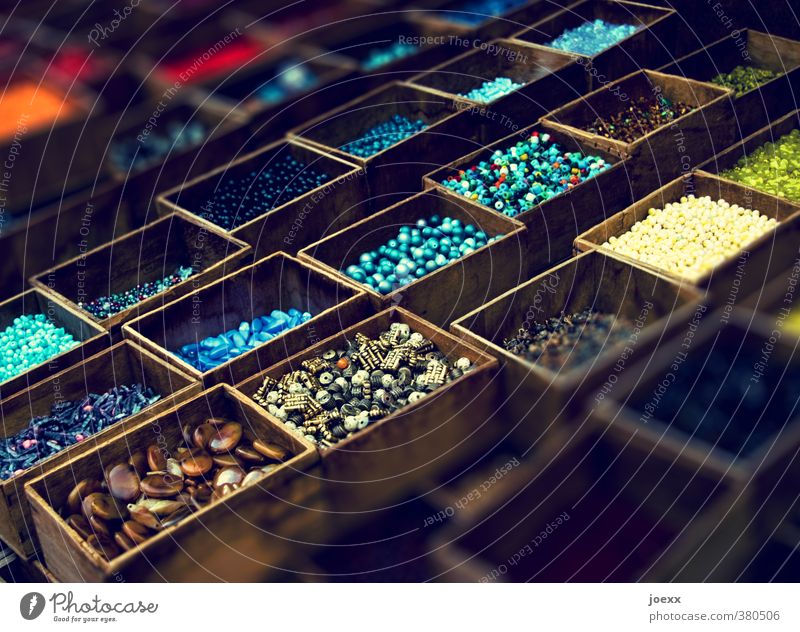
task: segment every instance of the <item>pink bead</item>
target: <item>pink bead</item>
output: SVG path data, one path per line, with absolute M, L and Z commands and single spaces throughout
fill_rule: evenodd
M 78 443 L 79 442 L 83 441 L 85 438 L 86 437 L 82 434 L 79 433 L 75 435 L 75 438 Z
M 22 447 L 27 450 L 28 449 L 33 445 L 30 439 L 27 439 L 22 442 Z

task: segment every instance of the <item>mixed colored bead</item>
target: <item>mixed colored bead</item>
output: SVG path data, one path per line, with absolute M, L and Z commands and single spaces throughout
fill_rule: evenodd
M 607 49 L 628 37 L 637 31 L 638 27 L 628 24 L 617 24 L 609 23 L 601 19 L 597 19 L 587 22 L 575 28 L 565 30 L 562 34 L 549 42 L 546 46 L 573 53 L 589 56 L 597 55 Z
M 617 344 L 627 341 L 634 329 L 633 322 L 626 318 L 588 308 L 570 315 L 563 313 L 559 316 L 531 326 L 520 328 L 516 335 L 503 341 L 504 348 L 528 361 L 554 372 L 576 368 L 594 359 L 605 350 L 614 348 Z
M 405 406 L 416 403 L 447 383 L 460 377 L 475 367 L 466 356 L 451 361 L 426 338 L 403 323 L 394 323 L 375 339 L 358 332 L 345 346 L 328 349 L 301 363 L 301 368 L 285 374 L 278 379 L 266 377 L 253 399 L 293 432 L 326 449 Z
M 80 400 L 58 402 L 51 407 L 50 415 L 32 418 L 26 427 L 10 436 L 0 439 L 0 480 L 8 479 L 23 472 L 37 463 L 72 445 L 80 442 L 119 421 L 136 413 L 160 399 L 160 395 L 140 384 L 116 386 L 101 394 L 91 394 Z
M 550 140 L 550 134 L 534 131 L 529 138 L 510 147 L 496 150 L 490 159 L 460 170 L 458 176 L 449 176 L 441 183 L 457 193 L 510 217 L 520 214 L 608 169 L 612 166 L 599 156 L 585 155 L 577 151 L 567 151 L 558 142 Z
M 468 0 L 449 11 L 441 11 L 436 13 L 440 18 L 446 21 L 472 26 L 479 25 L 490 17 L 503 15 L 509 11 L 525 4 L 529 0 Z
M 414 54 L 419 51 L 419 47 L 415 45 L 408 43 L 395 42 L 389 46 L 370 49 L 361 64 L 364 70 L 371 71 Z
M 435 215 L 427 219 L 419 219 L 414 226 L 401 226 L 397 236 L 378 248 L 360 255 L 357 264 L 348 265 L 344 271 L 348 277 L 382 294 L 387 294 L 412 282 L 502 237 L 500 234 L 490 238 L 475 225 L 462 223 L 459 219 Z
M 275 75 L 256 90 L 254 95 L 257 100 L 270 105 L 279 103 L 293 96 L 311 89 L 319 83 L 319 77 L 310 66 L 297 59 L 291 59 L 280 65 Z M 246 98 L 247 94 L 233 95 L 237 98 Z
M 187 123 L 172 121 L 167 123 L 164 127 L 163 133 L 153 130 L 141 143 L 136 136 L 113 140 L 109 149 L 109 158 L 114 168 L 122 173 L 137 172 L 160 163 L 169 155 L 176 154 L 201 144 L 205 139 L 209 131 L 206 125 L 197 119 Z
M 742 157 L 734 167 L 721 173 L 721 176 L 762 191 L 794 201 L 800 201 L 800 130 L 795 129 L 773 142 L 769 142 L 759 147 L 748 156 Z
M 677 275 L 695 278 L 704 275 L 762 235 L 776 227 L 778 221 L 759 212 L 729 203 L 723 199 L 714 200 L 708 196 L 696 198 L 693 194 L 666 205 L 663 209 L 649 209 L 647 218 L 634 224 L 629 230 L 618 237 L 612 236 L 602 246 L 620 254 L 630 257 Z
M 764 84 L 780 76 L 782 74 L 766 68 L 739 65 L 727 73 L 720 73 L 710 80 L 712 83 L 735 90 L 736 96 L 739 96 Z
M 306 322 L 313 317 L 309 312 L 302 312 L 293 308 L 285 312 L 275 309 L 268 315 L 257 317 L 250 321 L 242 321 L 237 328 L 218 335 L 205 338 L 199 343 L 188 343 L 173 353 L 179 358 L 201 372 L 208 371 L 269 341 L 283 333 Z
M 589 132 L 597 135 L 627 143 L 631 143 L 651 132 L 694 110 L 694 107 L 680 102 L 672 102 L 662 95 L 650 95 L 639 97 L 633 100 L 630 106 L 607 117 L 598 117 L 584 129 Z
M 460 93 L 457 95 L 463 98 L 481 103 L 487 104 L 492 102 L 499 98 L 507 95 L 524 86 L 524 84 L 514 82 L 512 79 L 505 77 L 498 77 L 493 80 L 485 82 L 478 88 L 473 89 L 466 93 Z
M 242 176 L 225 174 L 222 181 L 214 192 L 210 202 L 204 209 L 203 217 L 227 230 L 232 230 L 308 192 L 321 186 L 330 179 L 327 174 L 304 164 L 286 152 L 271 159 L 263 169 L 256 169 Z
M 136 286 L 124 292 L 100 297 L 85 303 L 79 301 L 78 306 L 99 319 L 105 319 L 133 306 L 146 299 L 150 298 L 187 279 L 192 275 L 193 271 L 191 267 L 180 266 L 173 274 L 158 280 L 144 283 Z
M 19 316 L 0 333 L 0 382 L 7 380 L 80 344 L 62 327 L 58 327 L 43 314 Z
M 426 129 L 428 125 L 420 119 L 413 121 L 401 115 L 394 115 L 389 120 L 374 126 L 368 130 L 360 137 L 341 146 L 340 149 L 348 153 L 359 157 L 366 158 L 385 150 L 409 137 Z

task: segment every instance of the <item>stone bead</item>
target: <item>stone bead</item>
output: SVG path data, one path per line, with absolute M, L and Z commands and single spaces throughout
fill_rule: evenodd
M 236 329 L 232 329 L 219 335 L 206 338 L 199 343 L 188 343 L 172 353 L 201 372 L 210 370 L 271 340 L 282 333 L 309 321 L 313 316 L 309 313 L 292 308 L 285 312 L 275 309 L 268 315 L 258 317 L 250 321 L 242 321 Z
M 42 313 L 31 315 L 22 315 L 18 317 L 0 333 L 0 382 L 7 380 L 80 344 L 62 327 L 58 327 Z
M 592 56 L 598 54 L 628 37 L 637 31 L 638 27 L 627 24 L 611 24 L 599 18 L 571 29 L 568 29 L 545 46 L 583 55 Z
M 729 72 L 725 73 L 721 73 L 712 78 L 711 82 L 721 86 L 733 89 L 738 97 L 782 75 L 767 68 L 738 65 Z
M 480 103 L 487 104 L 492 102 L 499 98 L 507 95 L 524 86 L 524 84 L 515 82 L 511 79 L 506 77 L 498 77 L 490 81 L 483 82 L 480 87 L 473 89 L 466 93 L 458 93 L 459 97 Z
M 390 119 L 374 126 L 363 133 L 361 137 L 344 144 L 339 148 L 344 151 L 355 156 L 366 158 L 385 150 L 409 137 L 426 129 L 428 125 L 420 119 L 413 121 L 401 115 L 393 115 Z
M 795 129 L 773 142 L 769 142 L 759 147 L 748 156 L 742 157 L 734 167 L 722 173 L 722 177 L 730 179 L 748 186 L 789 200 L 800 201 L 800 130 Z
M 646 263 L 674 274 L 693 279 L 697 279 L 737 253 L 760 236 L 774 229 L 778 222 L 756 210 L 747 209 L 723 200 L 713 200 L 707 196 L 697 198 L 691 195 L 666 205 L 663 209 L 650 209 L 647 218 L 634 224 L 629 230 L 618 237 L 612 236 L 602 247 Z
M 613 166 L 598 156 L 584 155 L 576 151 L 567 151 L 546 132 L 535 131 L 526 139 L 506 148 L 495 150 L 488 159 L 460 170 L 458 175 L 449 176 L 441 182 L 450 190 L 507 216 L 514 217 L 529 210 L 551 198 L 572 188 Z

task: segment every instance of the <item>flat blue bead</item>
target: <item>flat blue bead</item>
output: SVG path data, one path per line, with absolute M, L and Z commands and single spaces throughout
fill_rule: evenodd
M 255 318 L 251 323 L 251 332 L 255 332 L 255 333 L 259 332 L 262 328 L 262 322 L 260 318 Z
M 273 338 L 274 336 L 268 332 L 262 331 L 257 334 L 257 340 L 263 343 L 263 342 L 267 342 Z
M 245 321 L 241 322 L 238 328 L 239 332 L 242 336 L 246 336 L 249 335 L 250 329 L 250 324 L 248 321 Z
M 215 360 L 220 359 L 224 357 L 228 354 L 229 349 L 228 345 L 220 345 L 208 353 L 208 358 Z
M 232 341 L 236 347 L 242 347 L 246 345 L 246 340 L 242 334 L 237 331 L 231 337 Z

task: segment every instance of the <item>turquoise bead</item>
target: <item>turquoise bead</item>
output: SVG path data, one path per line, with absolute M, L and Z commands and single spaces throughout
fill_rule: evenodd
M 21 315 L 0 333 L 0 382 L 7 380 L 80 344 L 70 334 L 47 319 L 44 314 Z
M 547 46 L 570 52 L 588 56 L 596 55 L 633 34 L 638 30 L 637 26 L 626 24 L 614 24 L 608 23 L 601 19 L 597 19 L 591 22 L 587 22 L 578 27 L 566 30 L 556 38 L 550 42 Z
M 395 115 L 388 120 L 369 129 L 360 137 L 341 146 L 340 149 L 355 156 L 366 158 L 383 151 L 409 137 L 426 129 L 428 125 L 420 119 L 413 121 L 403 116 Z

